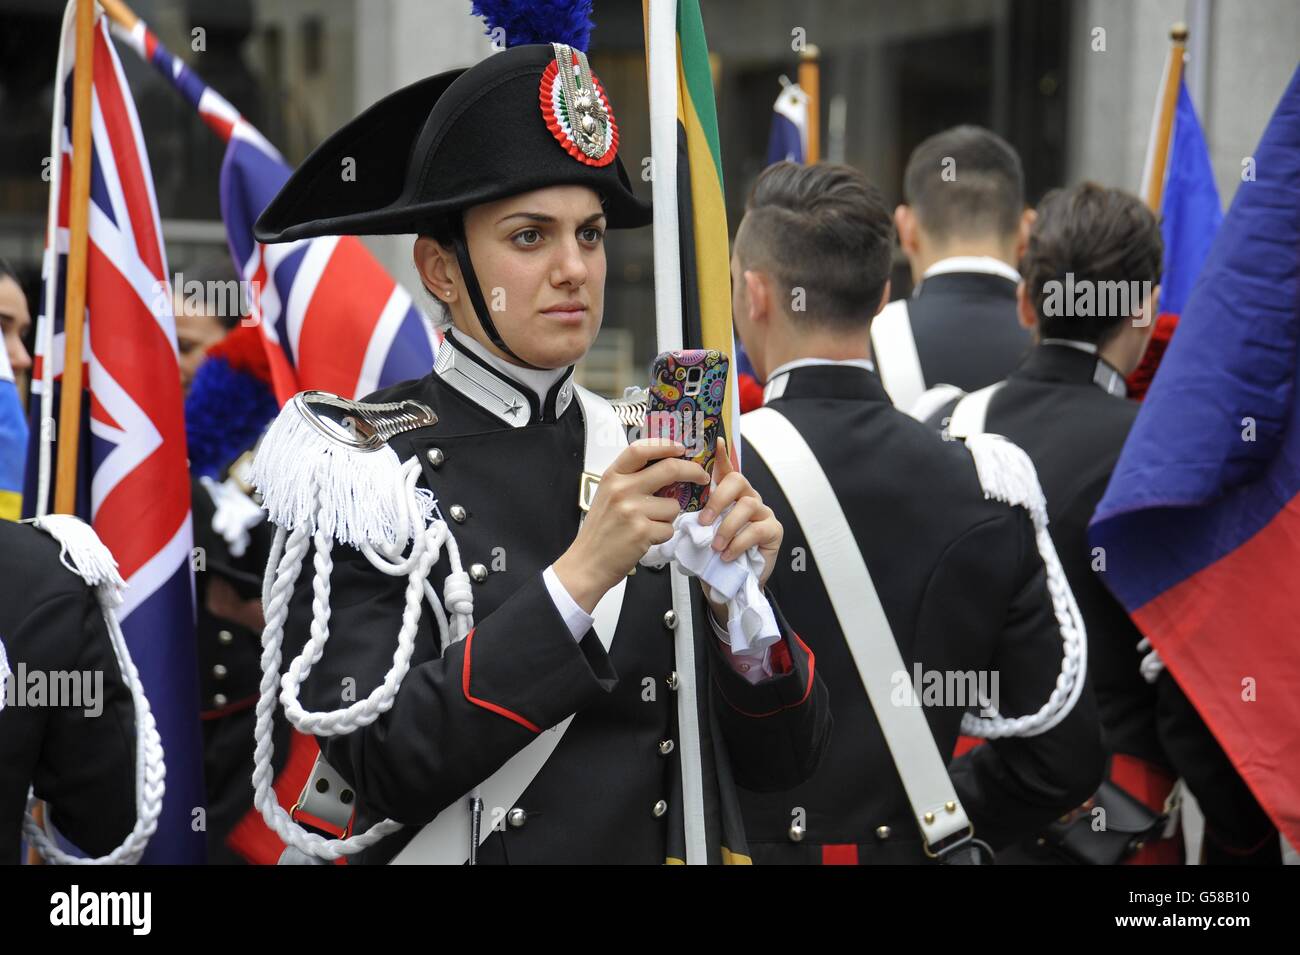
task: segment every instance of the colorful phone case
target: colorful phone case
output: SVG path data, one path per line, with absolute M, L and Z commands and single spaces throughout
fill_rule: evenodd
M 718 438 L 725 437 L 722 414 L 728 383 L 729 357 L 719 350 L 685 350 L 661 353 L 652 363 L 649 395 L 646 436 L 669 438 L 683 442 L 690 450 L 689 457 L 711 474 Z M 660 490 L 656 495 L 676 499 L 684 511 L 698 511 L 707 501 L 711 487 L 678 481 Z

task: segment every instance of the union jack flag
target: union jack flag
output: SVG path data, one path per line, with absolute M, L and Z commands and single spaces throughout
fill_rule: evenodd
M 266 343 L 276 397 L 282 403 L 301 389 L 320 389 L 350 398 L 360 398 L 379 388 L 429 373 L 438 342 L 430 322 L 414 305 L 408 292 L 396 282 L 355 236 L 325 237 L 267 246 L 253 239 L 253 224 L 292 172 L 278 151 L 233 106 L 162 45 L 142 20 L 129 31 L 114 27 L 120 37 L 170 81 L 197 110 L 201 118 L 227 143 L 220 181 L 221 207 L 234 264 L 248 287 L 252 320 L 259 323 Z
M 158 724 L 167 758 L 166 794 L 158 827 L 143 862 L 191 863 L 204 861 L 204 833 L 193 828 L 194 812 L 204 806 L 194 621 L 190 492 L 174 319 L 152 175 L 138 119 L 104 19 L 97 20 L 93 39 L 92 145 L 83 379 L 86 384 L 79 449 L 80 483 L 77 506 L 115 556 L 128 586 L 118 616 Z M 28 514 L 48 511 L 53 418 L 63 372 L 65 283 L 69 243 L 72 89 L 75 42 L 74 1 L 65 14 L 52 133 L 52 177 L 37 358 L 33 375 L 32 438 L 24 502 Z

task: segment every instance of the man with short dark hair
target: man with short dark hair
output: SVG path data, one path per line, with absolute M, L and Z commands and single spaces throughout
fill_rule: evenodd
M 941 439 L 892 406 L 867 355 L 870 322 L 887 298 L 892 226 L 878 191 L 849 166 L 777 163 L 757 178 L 736 237 L 732 263 L 734 325 L 766 386 L 766 406 L 744 417 L 742 467 L 785 526 L 786 539 L 769 583 L 798 632 L 807 634 L 830 695 L 836 729 L 818 773 L 797 789 L 769 795 L 742 791 L 742 808 L 755 862 L 923 863 L 935 848 L 897 766 L 911 760 L 912 744 L 893 749 L 865 688 L 856 641 L 860 631 L 900 662 L 890 681 L 922 695 L 914 674 L 993 676 L 995 704 L 1003 716 L 1035 713 L 1049 699 L 1062 668 L 1062 642 L 1030 519 L 1023 509 L 987 499 L 967 448 Z M 957 799 L 935 806 L 940 820 L 962 808 L 979 838 L 998 849 L 1033 831 L 1093 792 L 1102 772 L 1100 742 L 1091 694 L 1083 687 L 1075 705 L 1052 727 L 1032 737 L 1006 736 L 948 764 L 966 711 L 980 708 L 974 699 L 922 697 L 919 748 L 930 747 L 939 776 L 949 778 Z M 868 572 L 849 582 L 858 595 L 874 585 L 883 614 L 874 627 L 857 618 L 846 635 L 827 588 L 833 566 L 816 555 L 828 536 L 823 514 L 799 506 L 753 426 L 775 414 L 785 418 L 810 449 L 798 481 L 821 468 Z
M 241 321 L 240 305 L 242 301 L 240 287 L 228 260 L 211 260 L 200 262 L 183 272 L 184 286 L 173 289 L 173 310 L 176 324 L 179 367 L 183 392 L 188 394 L 198 368 L 204 361 L 207 351 L 225 338 Z
M 1140 405 L 1127 399 L 1125 379 L 1140 361 L 1154 328 L 1163 246 L 1157 219 L 1136 196 L 1088 182 L 1046 195 L 1028 241 L 1016 300 L 1020 323 L 1036 337 L 1036 346 L 1009 378 L 942 407 L 929 422 L 961 437 L 984 431 L 1003 435 L 1021 446 L 1033 460 L 1046 496 L 1050 532 L 1086 623 L 1089 642 L 1089 665 L 1110 760 L 1108 780 L 1156 813 L 1161 812 L 1179 774 L 1204 806 L 1207 819 L 1206 857 L 1213 861 L 1278 861 L 1276 832 L 1168 672 L 1154 670 L 1140 631 L 1104 585 L 1105 556 L 1090 549 L 1086 529 L 1108 483 Z M 1133 861 L 1163 863 L 1181 861 L 1181 848 L 1174 839 L 1151 839 Z
M 1030 339 L 1015 321 L 1015 288 L 1019 278 L 1016 268 L 1033 214 L 1025 208 L 1023 169 L 1016 151 L 1002 138 L 982 127 L 963 125 L 939 133 L 923 141 L 910 156 L 904 176 L 904 201 L 894 212 L 900 243 L 910 263 L 915 287 L 911 298 L 891 302 L 872 326 L 872 348 L 883 382 L 896 406 L 908 412 L 924 390 L 942 382 L 969 391 L 1001 379 L 1014 368 L 1030 345 Z M 929 409 L 915 410 L 922 419 Z

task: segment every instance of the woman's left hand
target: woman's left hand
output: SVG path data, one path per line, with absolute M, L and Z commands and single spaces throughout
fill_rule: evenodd
M 726 442 L 719 437 L 712 475 L 715 484 L 705 507 L 700 512 L 699 523 L 708 527 L 729 505 L 736 504 L 717 527 L 713 550 L 721 552 L 722 560 L 733 561 L 752 546 L 757 546 L 765 562 L 759 580 L 760 586 L 765 585 L 774 568 L 783 538 L 783 527 L 744 475 L 732 467 Z

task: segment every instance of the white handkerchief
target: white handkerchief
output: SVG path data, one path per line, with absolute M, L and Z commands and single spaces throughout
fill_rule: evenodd
M 766 648 L 778 641 L 780 635 L 773 611 L 759 584 L 759 577 L 765 565 L 758 547 L 752 547 L 733 561 L 725 561 L 711 547 L 717 529 L 727 512 L 718 516 L 710 526 L 699 524 L 699 512 L 683 512 L 674 521 L 674 536 L 665 543 L 652 546 L 639 563 L 657 568 L 674 560 L 684 573 L 698 577 L 704 585 L 706 596 L 717 602 L 725 602 L 728 608 L 728 632 L 731 649 L 735 652 Z

